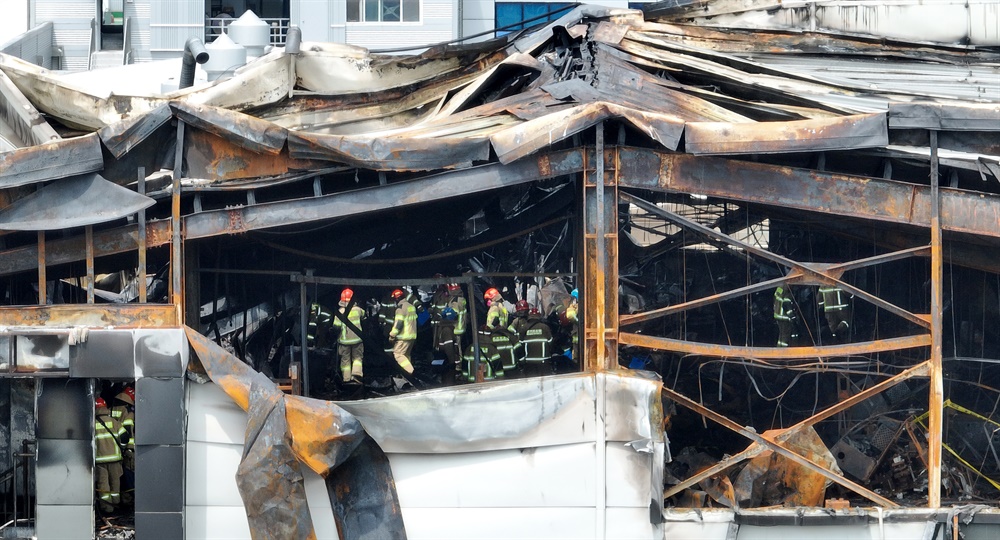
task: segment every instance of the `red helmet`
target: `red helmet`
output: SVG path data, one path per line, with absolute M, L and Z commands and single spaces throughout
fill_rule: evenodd
M 491 287 L 485 291 L 484 296 L 484 300 L 488 301 L 492 301 L 500 295 L 499 291 L 495 288 Z
M 95 402 L 95 408 L 107 408 L 107 405 L 105 401 L 102 397 L 96 397 Z
M 400 289 L 396 289 L 394 290 L 393 290 L 390 296 L 394 299 L 398 300 L 403 298 L 404 296 L 404 292 Z
M 345 288 L 342 292 L 340 298 L 340 302 L 350 302 L 353 296 L 353 290 L 349 288 Z
M 448 283 L 447 287 L 449 291 L 456 291 L 461 290 L 461 286 L 457 283 Z
M 521 311 L 527 312 L 530 308 L 529 303 L 525 300 L 518 300 L 515 305 L 515 311 L 518 312 L 523 312 Z
M 130 385 L 124 388 L 124 392 L 133 400 L 133 403 L 135 400 L 135 392 L 134 388 Z
M 540 316 L 541 314 L 540 310 L 536 307 L 532 307 L 531 309 L 530 307 L 529 315 L 534 316 Z

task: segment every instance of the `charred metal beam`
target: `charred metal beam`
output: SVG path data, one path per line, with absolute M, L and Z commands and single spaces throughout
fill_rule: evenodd
M 695 355 L 731 358 L 749 358 L 779 360 L 788 360 L 850 356 L 927 346 L 931 345 L 931 336 L 927 334 L 864 342 L 824 346 L 780 347 L 748 347 L 703 343 L 639 334 L 621 332 L 618 339 L 621 344 Z
M 0 118 L 4 119 L 25 146 L 34 146 L 62 139 L 60 135 L 54 130 L 44 117 L 16 86 L 6 74 L 0 72 Z
M 937 132 L 932 130 L 930 136 L 931 165 L 930 169 L 931 197 L 930 201 L 931 221 L 931 311 L 930 315 L 932 339 L 929 364 L 928 435 L 928 506 L 932 508 L 940 508 L 941 498 L 941 486 L 942 442 L 944 397 L 942 356 L 943 302 L 943 271 L 941 209 L 939 182 Z
M 926 227 L 930 227 L 930 187 L 895 181 L 719 158 L 664 153 L 645 149 L 621 148 L 621 186 L 663 191 L 699 194 L 766 205 Z M 1000 237 L 1000 195 L 954 189 L 941 189 L 941 222 L 944 230 L 963 232 L 981 236 Z
M 618 292 L 617 179 L 613 172 L 606 171 L 605 163 L 603 121 L 596 127 L 596 151 L 586 156 L 595 158 L 593 175 L 589 173 L 589 167 L 584 166 L 583 185 L 583 279 L 580 291 L 583 318 L 580 324 L 579 346 L 584 359 L 580 366 L 586 370 L 617 369 Z M 617 153 L 611 152 L 610 156 L 614 159 Z
M 375 187 L 305 199 L 258 204 L 251 206 L 210 211 L 190 215 L 185 218 L 185 238 L 202 238 L 224 234 L 235 234 L 260 229 L 290 225 L 424 203 L 474 193 L 504 188 L 520 184 L 583 171 L 583 149 L 574 149 L 527 158 L 508 165 L 492 164 L 447 172 L 412 180 Z
M 4 153 L 0 153 L 0 189 L 8 188 L 100 171 L 105 166 L 100 141 L 97 134 L 89 134 L 84 136 L 71 139 L 66 139 Z
M 0 308 L 0 327 L 31 326 L 51 326 L 63 328 L 76 326 L 85 327 L 150 328 L 163 327 L 178 327 L 179 323 L 173 306 L 164 304 L 100 304 L 89 306 L 82 310 L 79 305 L 67 304 L 54 305 L 20 306 L 13 308 Z
M 898 508 L 898 504 L 824 467 L 788 448 L 778 441 L 767 438 L 757 433 L 750 428 L 742 426 L 724 416 L 713 411 L 677 392 L 667 387 L 663 387 L 662 391 L 671 399 L 679 404 L 692 410 L 711 420 L 728 428 L 758 444 L 766 446 L 773 451 L 796 463 L 820 474 L 827 478 L 884 507 L 891 508 Z
M 798 269 L 807 277 L 811 277 L 821 283 L 830 283 L 853 295 L 861 298 L 871 303 L 919 326 L 926 327 L 931 326 L 927 320 L 852 285 L 846 283 L 827 273 L 817 270 L 812 266 L 806 265 L 736 239 L 666 210 L 628 193 L 622 193 L 622 199 L 667 219 L 678 225 L 688 229 L 760 257 L 777 263 L 790 269 Z

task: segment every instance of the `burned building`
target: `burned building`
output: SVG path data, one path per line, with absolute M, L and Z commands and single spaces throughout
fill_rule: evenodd
M 135 530 L 138 537 L 552 538 L 755 538 L 765 526 L 790 538 L 806 537 L 808 526 L 926 538 L 994 536 L 1000 459 L 997 454 L 1000 271 L 995 262 L 1000 234 L 1000 53 L 995 48 L 907 41 L 846 33 L 695 25 L 695 6 L 616 10 L 581 5 L 554 23 L 482 43 L 441 45 L 415 56 L 382 56 L 338 45 L 291 41 L 219 79 L 164 94 L 141 88 L 157 66 L 131 66 L 76 75 L 55 74 L 11 56 L 1 57 L 4 136 L 11 148 L 0 155 L 3 378 L 5 492 L 11 535 L 87 538 L 93 534 L 94 398 L 135 386 Z M 553 347 L 545 375 L 449 385 L 448 363 L 433 347 L 430 324 L 419 326 L 410 374 L 386 352 L 377 312 L 394 288 L 420 301 L 450 283 L 468 300 L 470 341 L 488 315 L 483 293 L 495 287 L 507 302 L 530 301 L 554 330 Z M 339 382 L 335 354 L 311 342 L 310 306 L 335 307 L 345 286 L 369 315 L 357 330 L 365 346 L 363 380 Z M 124 92 L 114 88 L 132 69 L 143 70 Z M 578 290 L 580 321 L 567 315 Z

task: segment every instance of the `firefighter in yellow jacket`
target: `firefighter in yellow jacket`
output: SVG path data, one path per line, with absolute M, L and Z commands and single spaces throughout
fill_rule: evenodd
M 122 458 L 123 473 L 121 483 L 121 495 L 123 503 L 129 504 L 133 503 L 134 489 L 135 453 L 135 416 L 134 412 L 135 402 L 135 395 L 134 386 L 128 385 L 115 397 L 116 403 L 111 409 L 111 416 L 120 423 L 126 434 L 122 441 Z
M 414 343 L 417 336 L 417 316 L 415 307 L 404 298 L 404 292 L 400 289 L 395 289 L 390 296 L 398 302 L 389 336 L 390 341 L 394 342 L 393 355 L 400 367 L 410 375 L 414 372 L 411 358 Z
M 363 365 L 364 345 L 360 336 L 343 322 L 338 316 L 333 319 L 333 327 L 339 330 L 338 345 L 338 352 L 340 359 L 340 369 L 343 382 L 349 382 L 353 379 L 359 381 L 363 378 Z M 339 312 L 346 317 L 351 324 L 360 329 L 365 312 L 359 305 L 350 306 L 353 295 L 353 289 L 345 288 L 341 294 L 339 305 Z M 349 305 L 351 310 L 347 311 Z
M 127 436 L 125 428 L 112 415 L 104 399 L 97 396 L 95 403 L 95 486 L 99 508 L 105 514 L 113 512 L 121 502 L 120 481 L 123 473 L 122 462 L 123 458 L 121 444 Z

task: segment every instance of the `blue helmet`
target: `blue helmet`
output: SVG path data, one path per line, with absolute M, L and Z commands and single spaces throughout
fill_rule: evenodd
M 578 289 L 574 288 L 571 292 L 571 296 L 575 299 L 578 299 L 579 297 Z

